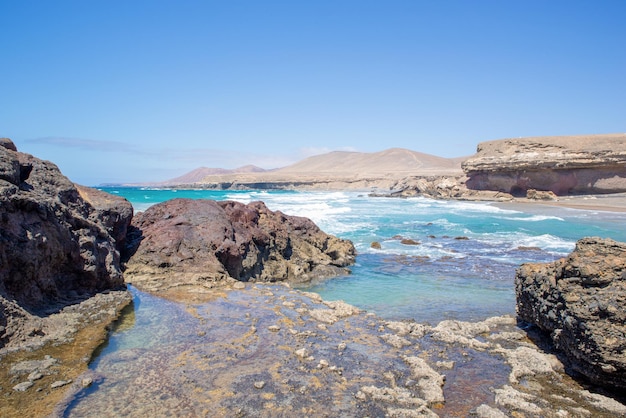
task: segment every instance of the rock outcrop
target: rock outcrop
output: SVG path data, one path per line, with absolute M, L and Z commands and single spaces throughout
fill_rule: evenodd
M 151 207 L 143 213 L 138 213 L 133 220 L 134 236 L 128 243 L 132 255 L 126 266 L 125 276 L 127 280 L 143 289 L 154 290 L 179 284 L 205 285 L 226 280 L 265 282 L 284 281 L 304 281 L 347 273 L 345 267 L 354 262 L 355 250 L 351 242 L 325 234 L 309 219 L 271 211 L 261 202 L 246 204 L 230 201 L 219 202 L 208 200 L 174 199 Z
M 567 257 L 548 264 L 525 264 L 518 269 L 515 280 L 518 316 L 524 321 L 534 324 L 549 334 L 557 349 L 564 353 L 571 363 L 572 368 L 597 384 L 615 390 L 626 390 L 626 244 L 607 239 L 585 238 L 577 242 L 575 250 Z
M 626 134 L 608 134 L 602 135 L 550 137 L 508 139 L 479 143 L 476 155 L 462 162 L 462 167 L 468 177 L 467 187 L 471 189 L 500 191 L 510 193 L 516 196 L 525 196 L 528 189 L 554 192 L 556 195 L 617 193 L 626 191 Z
M 120 262 L 120 254 L 127 228 L 132 217 L 132 207 L 129 202 L 86 187 L 77 187 L 61 173 L 56 165 L 17 151 L 15 146 L 9 139 L 2 139 L 0 146 L 0 348 L 20 332 L 21 324 L 33 314 L 41 317 L 101 291 L 119 288 L 124 285 Z M 34 333 L 44 332 L 40 329 Z

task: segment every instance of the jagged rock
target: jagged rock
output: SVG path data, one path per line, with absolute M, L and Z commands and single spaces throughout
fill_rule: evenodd
M 289 280 L 294 281 L 304 281 L 347 273 L 345 266 L 354 263 L 355 249 L 351 242 L 325 234 L 309 219 L 271 211 L 261 202 L 253 202 L 247 205 L 230 201 L 219 202 L 207 200 L 175 199 L 151 207 L 143 213 L 138 214 L 133 221 L 135 236 L 129 243 L 132 255 L 127 263 L 126 276 L 134 284 L 143 283 L 144 287 L 170 287 L 176 284 L 201 284 L 233 279 L 241 281 L 269 282 Z
M 101 200 L 91 199 L 91 203 L 83 197 L 103 193 L 83 187 L 79 189 L 61 173 L 56 165 L 17 151 L 11 140 L 3 139 L 0 148 L 0 323 L 4 332 L 0 334 L 0 349 L 19 329 L 24 320 L 34 313 L 41 315 L 104 290 L 118 288 L 124 285 L 120 263 L 121 244 L 112 235 L 123 241 L 122 235 L 132 216 L 132 205 L 123 198 L 109 196 L 107 207 L 100 206 Z M 38 324 L 26 334 L 36 335 L 43 332 Z
M 518 269 L 515 280 L 518 316 L 524 321 L 534 324 L 549 334 L 557 349 L 564 353 L 571 363 L 572 368 L 599 385 L 614 389 L 626 389 L 626 244 L 607 239 L 585 238 L 577 242 L 575 250 L 567 257 L 548 264 L 525 264 Z
M 480 143 L 477 148 L 477 154 L 461 163 L 468 178 L 466 184 L 469 189 L 502 191 L 517 196 L 525 196 L 528 189 L 534 189 L 553 192 L 558 195 L 626 192 L 626 134 L 608 134 L 602 135 L 524 138 L 499 140 Z
M 369 196 L 380 196 L 407 197 L 420 196 L 437 199 L 478 200 L 501 201 L 508 201 L 513 200 L 513 195 L 499 191 L 469 189 L 466 184 L 467 180 L 467 176 L 410 176 L 400 180 L 391 186 L 392 192 L 388 193 L 373 193 Z

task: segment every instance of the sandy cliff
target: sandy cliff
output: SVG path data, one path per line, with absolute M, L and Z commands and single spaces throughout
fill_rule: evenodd
M 617 193 L 626 192 L 626 134 L 606 134 L 600 135 L 544 137 L 509 139 L 479 143 L 476 154 L 461 165 L 468 177 L 467 185 L 469 189 L 484 190 L 495 190 L 510 193 L 514 195 L 525 195 L 529 189 L 551 191 L 558 195 Z

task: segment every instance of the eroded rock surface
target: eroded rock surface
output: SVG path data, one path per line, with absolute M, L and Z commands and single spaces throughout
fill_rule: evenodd
M 285 281 L 304 281 L 347 273 L 346 267 L 354 262 L 355 250 L 351 242 L 324 233 L 309 219 L 271 211 L 261 202 L 246 204 L 230 201 L 219 202 L 208 200 L 174 199 L 151 207 L 134 218 L 135 235 L 129 244 L 132 255 L 127 264 L 126 274 L 127 280 L 142 288 L 150 290 L 181 285 L 211 284 L 230 280 L 264 282 Z
M 5 137 L 0 144 L 0 349 L 15 337 L 22 340 L 47 334 L 43 318 L 69 304 L 83 300 L 98 292 L 118 288 L 124 285 L 120 262 L 120 251 L 126 228 L 132 216 L 132 206 L 124 199 L 108 195 L 104 198 L 103 193 L 92 189 L 76 186 L 60 172 L 57 165 L 17 151 L 13 143 Z M 42 322 L 29 330 L 23 330 L 24 323 Z
M 284 285 L 239 283 L 243 285 L 241 289 L 225 292 L 214 290 L 219 296 L 206 303 L 179 305 L 150 295 L 137 293 L 138 302 L 145 310 L 123 320 L 119 326 L 126 330 L 135 319 L 150 328 L 134 330 L 128 345 L 103 355 L 89 375 L 74 379 L 77 383 L 91 376 L 98 390 L 83 389 L 75 382 L 77 389 L 57 410 L 57 416 L 70 417 L 104 414 L 120 416 L 243 416 L 268 417 L 289 416 L 452 417 L 456 416 L 505 417 L 541 416 L 546 417 L 611 417 L 624 415 L 626 407 L 616 400 L 584 389 L 563 372 L 563 366 L 554 355 L 538 348 L 510 316 L 493 317 L 478 323 L 455 321 L 432 326 L 413 322 L 384 320 L 340 301 L 324 301 L 317 295 L 294 290 Z M 150 326 L 148 322 L 157 324 L 165 317 L 165 328 Z M 144 343 L 140 348 L 133 342 L 136 337 Z M 459 338 L 450 338 L 449 333 L 458 333 Z M 318 316 L 328 310 L 333 314 Z
M 554 192 L 556 195 L 617 193 L 626 191 L 626 134 L 608 134 L 602 135 L 524 138 L 499 140 L 480 143 L 477 149 L 477 154 L 463 162 L 462 167 L 469 178 L 466 184 L 469 189 L 502 191 L 518 196 L 524 196 L 529 189 Z
M 556 346 L 572 362 L 572 368 L 597 384 L 612 389 L 626 389 L 626 244 L 607 239 L 585 238 L 577 242 L 575 250 L 567 257 L 548 264 L 526 264 L 519 268 L 515 279 L 518 315 L 523 320 L 536 325 L 542 330 L 548 333 Z

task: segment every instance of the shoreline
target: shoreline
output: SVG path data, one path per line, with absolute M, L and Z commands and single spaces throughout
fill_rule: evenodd
M 618 193 L 620 194 L 600 195 L 591 195 L 569 196 L 559 197 L 558 200 L 533 200 L 525 198 L 515 198 L 510 201 L 491 201 L 497 206 L 502 208 L 516 206 L 521 209 L 529 209 L 533 208 L 536 210 L 542 207 L 591 211 L 622 213 L 626 213 L 626 193 Z

